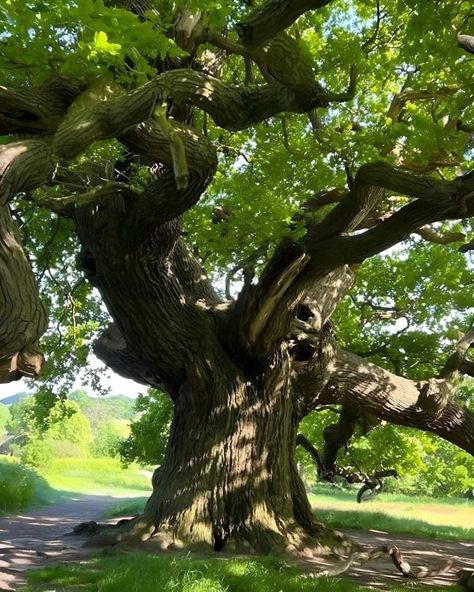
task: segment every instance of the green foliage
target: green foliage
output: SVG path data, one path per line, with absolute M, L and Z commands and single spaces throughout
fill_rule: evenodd
M 4 65 L 14 63 L 30 70 L 39 76 L 44 68 L 57 74 L 90 77 L 109 74 L 110 80 L 114 71 L 116 80 L 129 84 L 143 82 L 157 72 L 147 61 L 155 57 L 176 56 L 183 53 L 164 33 L 172 21 L 172 12 L 163 12 L 151 21 L 143 22 L 127 10 L 108 7 L 100 0 L 82 0 L 78 2 L 54 0 L 28 2 L 26 6 L 7 0 L 0 6 L 4 19 L 0 60 Z M 133 60 L 133 69 L 126 64 Z M 24 51 L 26 45 L 29 51 Z
M 94 433 L 103 424 L 115 420 L 130 420 L 134 416 L 134 412 L 135 401 L 129 397 L 122 395 L 110 396 L 90 397 L 83 391 L 76 390 L 69 394 L 68 398 L 78 404 L 81 410 L 89 420 Z
M 3 436 L 6 426 L 9 421 L 11 417 L 9 410 L 7 406 L 1 403 L 0 404 L 0 438 Z
M 85 450 L 92 441 L 92 433 L 89 421 L 85 415 L 81 413 L 78 405 L 72 401 L 63 401 L 59 400 L 53 407 L 48 418 L 48 427 L 45 433 L 47 437 L 53 440 L 65 440 L 78 445 L 83 446 Z
M 53 449 L 50 443 L 47 441 L 38 437 L 34 437 L 27 440 L 26 444 L 17 449 L 17 454 L 24 465 L 40 470 L 46 470 L 53 460 Z
M 364 435 L 359 429 L 346 451 L 340 453 L 338 461 L 341 465 L 350 466 L 365 473 L 370 473 L 377 470 L 396 469 L 401 479 L 386 478 L 386 491 L 398 491 L 420 495 L 451 496 L 463 496 L 469 488 L 474 487 L 474 459 L 467 453 L 439 438 L 419 431 L 383 422 Z M 311 413 L 300 423 L 300 431 L 305 435 L 320 449 L 323 445 L 323 431 L 325 427 L 337 421 L 337 415 L 329 410 Z M 314 462 L 306 452 L 298 448 L 297 457 L 303 462 L 309 475 L 315 476 Z
M 135 409 L 139 418 L 131 422 L 130 429 L 130 436 L 119 444 L 118 451 L 122 462 L 127 465 L 135 461 L 142 465 L 155 465 L 161 463 L 169 436 L 169 431 L 173 415 L 173 409 L 171 401 L 166 395 L 154 389 L 149 389 L 148 394 L 139 396 L 136 401 Z
M 32 470 L 21 465 L 10 458 L 6 457 L 0 457 L 0 513 L 13 512 L 25 508 L 32 500 L 34 496 L 36 483 L 39 477 Z
M 17 452 L 24 463 L 39 468 L 46 468 L 50 463 L 54 453 L 69 456 L 86 456 L 92 440 L 92 431 L 88 420 L 75 402 L 56 398 L 49 393 L 40 392 L 11 406 L 11 419 L 6 426 L 9 434 L 26 436 L 25 444 L 17 448 Z
M 98 426 L 91 447 L 91 451 L 94 456 L 101 457 L 113 457 L 117 455 L 118 448 L 124 437 L 124 427 L 126 432 L 130 431 L 127 426 L 121 426 L 116 422 L 108 421 Z

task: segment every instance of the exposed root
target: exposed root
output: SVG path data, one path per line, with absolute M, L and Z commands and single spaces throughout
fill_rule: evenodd
M 143 515 L 132 519 L 124 519 L 113 525 L 89 521 L 76 525 L 71 534 L 88 537 L 83 546 L 92 547 L 137 547 L 151 552 L 187 549 L 186 550 L 202 552 L 218 551 L 228 554 L 262 554 L 273 553 L 290 556 L 309 557 L 333 556 L 340 559 L 363 549 L 359 545 L 340 532 L 314 524 L 312 531 L 299 527 L 284 532 L 272 531 L 253 527 L 249 525 L 248 529 L 234 529 L 226 538 L 224 544 L 218 547 L 214 544 L 208 528 L 199 531 L 195 528 L 190 531 L 174 528 L 169 525 L 163 525 L 158 529 L 152 520 Z
M 374 548 L 364 551 L 355 551 L 343 562 L 334 568 L 310 573 L 308 577 L 313 578 L 319 578 L 325 576 L 336 576 L 347 572 L 354 563 L 362 564 L 388 555 L 397 569 L 405 578 L 420 579 L 428 577 L 434 577 L 445 573 L 450 570 L 454 563 L 452 560 L 447 561 L 444 566 L 435 570 L 431 569 L 426 566 L 421 566 L 414 568 L 404 559 L 398 547 L 391 545 L 384 545 L 379 547 Z
M 142 516 L 136 518 L 119 520 L 115 525 L 99 523 L 92 521 L 84 522 L 74 526 L 72 534 L 86 536 L 88 537 L 83 546 L 105 547 L 110 546 L 114 546 L 120 543 L 139 544 L 149 539 L 152 535 L 154 531 L 154 526 Z

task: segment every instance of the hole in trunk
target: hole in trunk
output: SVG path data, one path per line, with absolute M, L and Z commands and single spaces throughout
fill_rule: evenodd
M 298 308 L 296 313 L 296 317 L 301 320 L 307 322 L 310 318 L 314 317 L 314 313 L 313 312 L 309 306 L 305 304 L 301 304 Z
M 302 340 L 297 342 L 296 342 L 291 351 L 292 358 L 296 361 L 299 362 L 307 361 L 312 358 L 317 348 L 307 340 Z
M 229 534 L 224 528 L 220 527 L 214 526 L 213 531 L 214 547 L 213 545 L 214 551 L 218 552 L 222 551 L 228 538 Z

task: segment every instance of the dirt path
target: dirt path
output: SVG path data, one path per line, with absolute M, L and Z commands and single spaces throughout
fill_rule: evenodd
M 0 518 L 0 590 L 14 590 L 20 585 L 25 583 L 25 571 L 33 567 L 40 567 L 53 561 L 86 555 L 90 551 L 80 548 L 84 541 L 83 537 L 71 536 L 65 536 L 78 523 L 90 520 L 99 520 L 110 505 L 122 499 L 110 496 L 90 495 L 78 495 L 76 499 L 51 505 L 40 509 L 26 510 L 21 515 Z
M 457 574 L 459 570 L 464 569 L 474 570 L 474 541 L 448 540 L 438 540 L 407 535 L 392 535 L 386 532 L 372 530 L 368 531 L 350 530 L 342 531 L 361 545 L 374 547 L 385 545 L 396 545 L 402 553 L 405 560 L 409 562 L 412 568 L 423 566 L 436 570 L 446 564 L 449 559 L 453 560 L 453 565 L 445 574 L 416 580 L 417 584 L 430 586 L 437 585 L 451 586 L 457 582 Z M 389 558 L 374 560 L 359 566 L 355 563 L 344 576 L 355 583 L 381 590 L 386 590 L 387 583 L 396 584 L 406 583 L 414 580 L 407 580 L 400 575 Z M 303 562 L 304 569 L 317 571 L 322 568 L 332 567 L 336 564 L 320 559 L 308 559 Z
M 25 512 L 18 516 L 0 518 L 0 591 L 12 591 L 25 582 L 25 571 L 33 567 L 39 567 L 60 561 L 77 560 L 85 557 L 92 550 L 81 548 L 85 538 L 74 536 L 65 536 L 77 524 L 84 521 L 101 519 L 107 507 L 120 499 L 109 496 L 80 495 L 76 499 L 56 504 L 40 509 Z M 452 585 L 456 580 L 456 572 L 462 568 L 474 569 L 474 541 L 446 541 L 399 535 L 392 536 L 387 533 L 376 531 L 361 531 L 347 530 L 347 534 L 363 545 L 377 546 L 390 543 L 398 546 L 412 566 L 426 565 L 430 567 L 438 567 L 451 557 L 455 562 L 453 568 L 445 575 L 424 579 L 419 582 L 431 585 Z M 375 589 L 384 590 L 388 582 L 401 583 L 406 580 L 400 577 L 390 561 L 382 559 L 361 566 L 353 565 L 345 577 L 361 585 L 369 585 Z M 313 560 L 308 559 L 299 562 L 305 570 L 317 571 L 330 565 L 323 559 Z

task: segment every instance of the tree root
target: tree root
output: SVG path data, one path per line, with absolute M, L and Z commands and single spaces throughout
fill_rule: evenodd
M 413 569 L 408 562 L 404 559 L 398 547 L 391 545 L 384 545 L 364 551 L 357 551 L 353 553 L 340 565 L 330 569 L 310 573 L 308 577 L 315 578 L 340 575 L 347 572 L 355 562 L 362 564 L 382 557 L 389 556 L 395 566 L 404 577 L 414 579 L 420 579 L 440 575 L 450 570 L 454 563 L 453 560 L 448 560 L 444 566 L 436 570 L 431 569 L 426 566 L 420 566 Z

